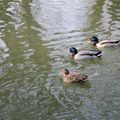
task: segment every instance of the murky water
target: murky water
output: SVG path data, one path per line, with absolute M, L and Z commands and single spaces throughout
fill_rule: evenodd
M 77 48 L 92 48 L 88 43 L 88 39 L 93 35 L 97 35 L 101 39 L 120 39 L 120 0 L 46 0 L 34 0 L 30 1 L 24 0 L 1 0 L 0 3 L 0 119 L 3 120 L 117 120 L 120 116 L 120 47 L 104 49 L 104 54 L 102 58 L 90 61 L 81 61 L 77 63 L 69 58 L 68 53 L 69 48 L 73 46 Z M 66 67 L 73 71 L 77 71 L 89 75 L 89 81 L 84 84 L 64 84 L 59 74 L 60 68 Z

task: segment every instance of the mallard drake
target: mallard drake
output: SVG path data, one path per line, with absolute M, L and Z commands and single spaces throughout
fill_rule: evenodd
M 90 39 L 90 42 L 95 46 L 99 48 L 105 47 L 109 47 L 116 46 L 120 45 L 120 40 L 103 40 L 99 42 L 99 40 L 96 36 L 92 36 Z
M 66 68 L 65 68 L 61 70 L 61 73 L 63 77 L 63 81 L 67 83 L 74 83 L 78 82 L 87 81 L 88 77 L 89 76 L 78 73 L 70 73 L 68 69 Z
M 69 50 L 70 54 L 75 60 L 79 60 L 92 59 L 98 58 L 102 56 L 103 52 L 102 52 L 98 50 L 93 50 L 85 49 L 78 51 L 75 47 L 71 47 Z

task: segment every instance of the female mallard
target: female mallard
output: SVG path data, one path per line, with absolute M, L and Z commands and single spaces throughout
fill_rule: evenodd
M 63 77 L 63 81 L 67 83 L 74 83 L 83 81 L 87 81 L 88 77 L 89 76 L 78 73 L 70 73 L 68 69 L 66 68 L 64 69 L 63 70 L 62 68 L 61 73 Z
M 69 49 L 70 53 L 75 60 L 81 60 L 90 59 L 94 59 L 102 56 L 103 53 L 101 51 L 95 50 L 84 49 L 79 51 L 74 47 L 72 47 Z
M 92 36 L 90 39 L 90 42 L 95 46 L 99 48 L 105 47 L 109 47 L 116 46 L 120 45 L 120 40 L 104 40 L 99 42 L 98 38 L 96 36 Z

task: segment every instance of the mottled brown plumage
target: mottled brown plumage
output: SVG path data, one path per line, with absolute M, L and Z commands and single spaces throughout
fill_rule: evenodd
M 66 68 L 64 69 L 63 70 L 62 68 L 61 73 L 63 77 L 63 81 L 67 83 L 74 83 L 83 81 L 87 81 L 88 77 L 89 76 L 78 73 L 70 73 L 68 69 Z

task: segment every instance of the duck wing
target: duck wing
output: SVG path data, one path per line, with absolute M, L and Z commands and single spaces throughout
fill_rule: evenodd
M 119 44 L 120 42 L 120 40 L 104 40 L 99 43 L 101 44 Z
M 70 82 L 74 83 L 75 82 L 85 81 L 89 78 L 87 77 L 89 76 L 81 74 L 77 73 L 71 73 L 69 76 Z
M 93 50 L 85 49 L 87 50 L 82 50 L 78 52 L 79 55 L 83 55 L 96 56 L 101 56 L 102 54 L 102 52 L 97 50 Z

